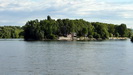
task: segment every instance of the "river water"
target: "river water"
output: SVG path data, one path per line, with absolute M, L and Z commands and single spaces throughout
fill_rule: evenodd
M 133 43 L 130 42 L 130 40 L 115 40 L 97 41 L 30 41 L 26 42 L 21 39 L 9 39 L 5 40 L 1 39 L 0 42 L 0 75 L 133 75 Z

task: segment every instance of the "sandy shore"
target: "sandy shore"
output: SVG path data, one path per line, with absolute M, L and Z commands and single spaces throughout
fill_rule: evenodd
M 97 38 L 99 39 L 94 38 L 82 37 L 79 38 L 75 37 L 73 39 L 70 37 L 65 37 L 61 36 L 61 38 L 60 36 L 58 40 L 69 40 L 67 41 L 76 40 L 104 40 L 101 38 Z M 121 40 L 128 39 L 127 37 L 110 37 L 107 39 L 111 40 L 115 39 L 113 40 L 117 39 Z

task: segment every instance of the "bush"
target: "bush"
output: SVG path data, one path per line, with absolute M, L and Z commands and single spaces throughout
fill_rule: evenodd
M 90 38 L 93 38 L 93 36 L 91 35 L 87 36 Z
M 132 43 L 133 41 L 133 36 L 131 39 Z
M 94 36 L 93 37 L 97 39 L 102 37 L 97 33 L 94 33 Z
M 57 36 L 52 34 L 51 34 L 47 36 L 47 39 L 57 39 Z

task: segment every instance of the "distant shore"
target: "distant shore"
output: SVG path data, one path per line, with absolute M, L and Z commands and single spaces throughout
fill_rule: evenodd
M 80 41 L 84 40 L 93 41 L 100 40 L 104 40 L 106 39 L 98 38 L 94 38 L 82 37 L 77 38 L 77 37 L 72 38 L 70 37 L 65 37 L 61 36 L 61 38 L 60 36 L 58 40 L 64 40 L 68 41 L 75 40 L 79 41 L 82 40 Z M 127 37 L 110 37 L 107 39 L 111 40 L 115 40 L 116 39 L 121 40 L 125 40 L 129 38 Z
M 122 40 L 129 39 L 128 37 L 112 37 L 108 38 L 112 40 L 113 39 L 118 39 Z
M 108 39 L 96 38 L 98 39 L 94 38 L 82 37 L 77 37 L 79 38 L 76 37 L 72 38 L 68 37 L 64 37 L 62 36 L 57 39 L 49 39 L 37 40 L 29 39 L 24 41 L 94 41 L 107 40 L 123 40 L 130 39 L 127 37 L 109 37 Z M 14 40 L 19 39 L 23 40 L 23 38 L 7 38 L 5 39 L 4 37 L 4 40 Z M 2 39 L 2 38 L 1 37 L 1 39 Z

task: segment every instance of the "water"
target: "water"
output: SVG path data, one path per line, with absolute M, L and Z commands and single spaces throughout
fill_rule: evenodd
M 117 40 L 97 41 L 33 41 L 27 42 L 20 39 L 12 40 L 13 39 L 9 39 L 7 40 L 0 40 L 0 75 L 132 75 L 133 73 L 133 43 L 130 42 L 130 40 Z

